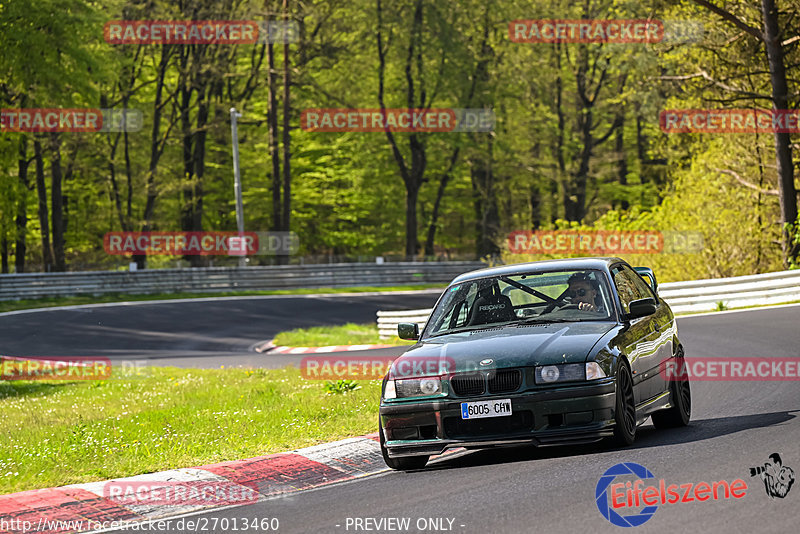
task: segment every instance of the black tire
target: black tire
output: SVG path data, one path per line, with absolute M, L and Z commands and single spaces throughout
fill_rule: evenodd
M 615 421 L 613 441 L 616 446 L 626 446 L 630 445 L 635 441 L 636 431 L 636 418 L 635 401 L 633 391 L 633 382 L 631 372 L 626 363 L 621 362 L 618 368 L 616 378 L 616 404 L 614 417 Z
M 383 458 L 387 466 L 392 469 L 404 471 L 421 469 L 425 467 L 429 459 L 428 455 L 393 458 L 389 458 L 385 444 L 385 439 L 382 427 L 379 424 L 379 430 L 380 446 Z
M 691 391 L 688 376 L 684 376 L 678 380 L 672 380 L 670 383 L 671 406 L 670 408 L 653 413 L 651 417 L 654 427 L 658 429 L 674 428 L 688 425 L 691 417 Z M 682 349 L 679 349 L 679 353 L 676 357 L 679 369 L 683 368 L 684 360 Z

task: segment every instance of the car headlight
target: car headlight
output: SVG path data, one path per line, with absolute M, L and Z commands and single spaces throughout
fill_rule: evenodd
M 558 364 L 554 365 L 540 366 L 535 368 L 535 381 L 537 384 L 573 381 L 581 381 L 585 379 L 584 364 Z
M 581 381 L 599 379 L 607 376 L 597 362 L 587 362 L 584 364 L 578 363 L 549 365 L 545 366 L 537 366 L 535 369 L 535 384 L 546 384 L 560 382 Z
M 419 397 L 434 396 L 442 392 L 441 381 L 441 377 L 427 377 L 420 378 L 396 380 L 388 379 L 384 391 L 384 399 Z

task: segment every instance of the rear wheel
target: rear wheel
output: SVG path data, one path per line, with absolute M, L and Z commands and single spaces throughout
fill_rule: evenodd
M 653 413 L 651 417 L 653 424 L 657 429 L 672 428 L 683 426 L 687 426 L 690 420 L 691 412 L 691 392 L 688 378 L 685 374 L 677 379 L 673 379 L 670 383 L 671 402 L 672 406 L 670 408 Z M 684 357 L 682 349 L 679 350 L 676 360 L 678 369 L 684 369 Z
M 402 471 L 420 469 L 424 468 L 429 459 L 428 455 L 407 457 L 391 458 L 388 455 L 387 449 L 385 446 L 385 438 L 383 430 L 379 422 L 379 430 L 380 446 L 383 458 L 387 466 L 392 469 Z
M 613 441 L 616 445 L 623 446 L 631 445 L 635 441 L 636 427 L 636 415 L 632 376 L 630 370 L 626 364 L 621 362 L 618 369 L 616 379 L 616 401 L 614 435 Z

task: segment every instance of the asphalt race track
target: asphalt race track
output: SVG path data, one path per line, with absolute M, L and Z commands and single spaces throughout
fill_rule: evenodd
M 375 322 L 377 310 L 421 309 L 433 307 L 440 293 L 439 289 L 390 295 L 316 295 L 245 297 L 133 303 L 82 306 L 33 312 L 0 314 L 0 354 L 11 356 L 88 356 L 107 357 L 112 360 L 147 360 L 150 365 L 204 368 L 225 366 L 282 367 L 290 363 L 299 363 L 303 356 L 259 354 L 250 349 L 255 343 L 271 340 L 279 332 L 303 327 Z M 371 354 L 398 354 L 398 349 L 376 349 Z
M 280 533 L 411 532 L 501 533 L 625 532 L 602 517 L 595 502 L 595 487 L 605 470 L 621 462 L 637 462 L 671 485 L 744 479 L 748 486 L 744 497 L 660 505 L 650 520 L 628 532 L 779 533 L 797 532 L 800 521 L 800 482 L 796 481 L 785 498 L 769 498 L 759 477 L 751 477 L 748 468 L 763 465 L 771 453 L 780 453 L 784 464 L 800 474 L 800 381 L 693 382 L 693 420 L 688 428 L 656 431 L 649 422 L 639 428 L 635 445 L 622 449 L 584 446 L 537 449 L 530 447 L 459 453 L 433 461 L 425 470 L 407 473 L 389 472 L 243 506 L 197 514 L 193 517 L 253 519 L 278 518 Z M 436 295 L 402 297 L 287 298 L 274 303 L 242 300 L 226 302 L 137 306 L 133 308 L 101 308 L 88 313 L 51 312 L 0 317 L 0 346 L 9 354 L 98 354 L 104 351 L 186 364 L 207 361 L 201 352 L 238 354 L 251 343 L 289 326 L 338 323 L 347 320 L 366 321 L 373 311 L 393 304 L 397 307 L 429 307 Z M 679 318 L 679 334 L 689 358 L 700 356 L 800 356 L 800 306 L 779 307 Z M 410 530 L 364 529 L 375 524 L 354 521 L 366 518 L 410 518 Z

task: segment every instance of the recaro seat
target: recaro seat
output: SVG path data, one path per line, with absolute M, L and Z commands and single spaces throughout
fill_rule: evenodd
M 498 286 L 495 284 L 479 291 L 478 295 L 472 307 L 469 323 L 469 325 L 476 325 L 510 321 L 517 319 L 511 300 L 507 296 L 500 294 Z

